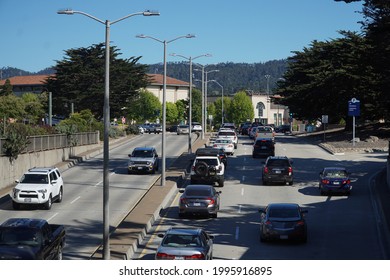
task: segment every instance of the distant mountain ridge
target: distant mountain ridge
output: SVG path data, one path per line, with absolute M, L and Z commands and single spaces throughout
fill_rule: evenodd
M 230 95 L 242 90 L 251 90 L 255 92 L 265 92 L 267 88 L 267 80 L 266 75 L 270 75 L 269 82 L 270 94 L 275 87 L 278 79 L 282 78 L 287 68 L 287 60 L 273 60 L 262 63 L 235 63 L 231 62 L 214 64 L 205 66 L 205 71 L 209 72 L 207 76 L 208 82 L 208 95 L 220 95 L 222 88 L 216 83 L 210 80 L 216 80 L 223 88 L 225 95 Z M 169 62 L 167 65 L 167 76 L 177 79 L 189 82 L 189 66 L 187 62 Z M 0 79 L 6 79 L 14 76 L 37 75 L 46 75 L 55 73 L 53 68 L 47 68 L 35 73 L 34 73 L 11 67 L 0 68 Z M 193 82 L 196 87 L 201 89 L 201 82 L 202 76 L 201 68 L 194 63 L 193 68 Z M 163 74 L 163 63 L 149 65 L 148 73 L 157 74 Z

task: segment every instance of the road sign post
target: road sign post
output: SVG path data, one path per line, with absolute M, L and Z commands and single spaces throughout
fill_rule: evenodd
M 353 98 L 349 101 L 348 102 L 348 116 L 352 116 L 353 118 L 353 136 L 352 143 L 353 141 L 353 146 L 355 146 L 355 118 L 356 116 L 360 116 L 360 101 L 355 98 Z

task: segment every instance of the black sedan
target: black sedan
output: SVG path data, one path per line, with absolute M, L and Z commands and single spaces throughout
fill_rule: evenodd
M 352 187 L 350 177 L 349 179 L 349 174 L 345 168 L 341 167 L 325 167 L 320 173 L 319 188 L 321 195 L 335 193 L 344 194 L 349 195 L 351 191 Z
M 307 242 L 307 226 L 304 217 L 304 213 L 307 213 L 307 210 L 303 210 L 298 204 L 292 203 L 271 203 L 264 209 L 258 210 L 261 214 L 260 229 L 260 241 L 262 242 L 270 240 L 294 240 L 303 242 Z
M 187 214 L 207 215 L 216 218 L 220 207 L 220 195 L 221 191 L 216 191 L 214 187 L 210 185 L 187 185 L 184 190 L 179 190 L 182 194 L 179 200 L 179 217 L 182 217 Z

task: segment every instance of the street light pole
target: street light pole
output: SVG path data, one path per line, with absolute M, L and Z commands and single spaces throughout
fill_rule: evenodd
M 269 92 L 269 80 L 271 76 L 272 75 L 267 74 L 266 76 L 265 74 L 265 77 L 267 81 L 267 90 L 266 88 L 267 94 L 267 103 L 266 101 L 267 107 L 267 125 L 269 122 L 269 115 L 270 107 Z
M 103 258 L 106 260 L 110 259 L 109 240 L 109 226 L 110 228 L 109 219 L 109 137 L 110 119 L 109 96 L 109 73 L 110 51 L 110 27 L 111 25 L 130 17 L 138 15 L 149 16 L 156 16 L 161 15 L 157 12 L 152 12 L 148 10 L 147 11 L 130 14 L 117 20 L 113 21 L 106 20 L 104 21 L 84 12 L 67 9 L 68 10 L 59 10 L 57 14 L 64 14 L 68 15 L 79 14 L 83 15 L 99 22 L 105 25 L 105 80 L 104 103 L 103 113 L 104 117 L 104 126 L 103 165 Z
M 218 81 L 214 80 L 210 80 L 210 82 L 214 82 L 221 87 L 222 91 L 221 109 L 221 115 L 222 113 L 221 122 L 221 126 L 224 122 L 224 89 L 223 87 Z
M 218 72 L 220 71 L 216 69 L 214 70 L 206 71 L 205 74 L 205 112 L 206 118 L 205 116 L 206 120 L 207 120 L 207 100 L 208 84 L 208 74 L 214 72 Z M 206 122 L 205 130 L 207 133 L 207 121 Z M 211 126 L 211 121 L 210 124 Z
M 162 126 L 162 167 L 161 182 L 161 186 L 165 186 L 166 180 L 166 84 L 167 72 L 166 53 L 167 45 L 172 42 L 181 38 L 194 38 L 195 36 L 196 35 L 189 34 L 177 37 L 171 40 L 161 40 L 154 37 L 142 34 L 135 37 L 140 38 L 149 38 L 161 43 L 163 43 L 164 47 L 163 62 L 164 67 L 163 74 L 163 89 L 162 112 L 163 119 Z
M 190 68 L 190 80 L 189 99 L 189 115 L 188 113 L 189 119 L 189 127 L 188 146 L 188 154 L 191 154 L 192 152 L 191 133 L 192 135 L 192 86 L 192 61 L 198 58 L 203 57 L 209 57 L 212 55 L 210 54 L 205 54 L 194 57 L 188 57 L 174 53 L 170 55 L 172 56 L 176 56 L 181 57 L 185 59 L 189 60 Z

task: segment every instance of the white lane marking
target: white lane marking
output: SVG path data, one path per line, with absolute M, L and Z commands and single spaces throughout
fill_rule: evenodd
M 241 210 L 242 206 L 243 205 L 239 204 L 238 211 L 238 213 L 241 213 Z
M 72 204 L 81 198 L 81 196 L 76 197 L 72 202 L 71 200 L 70 204 Z
M 100 185 L 103 185 L 103 181 L 101 181 L 97 183 L 93 186 L 96 187 Z M 109 172 L 109 176 L 111 176 L 115 174 L 115 172 L 111 172 L 110 174 Z
M 54 217 L 58 215 L 58 212 L 56 213 L 46 220 L 48 221 L 52 220 Z
M 244 193 L 244 188 L 242 188 L 241 190 L 241 194 L 243 197 Z
M 236 227 L 235 235 L 235 239 L 238 240 L 239 238 L 239 226 Z

